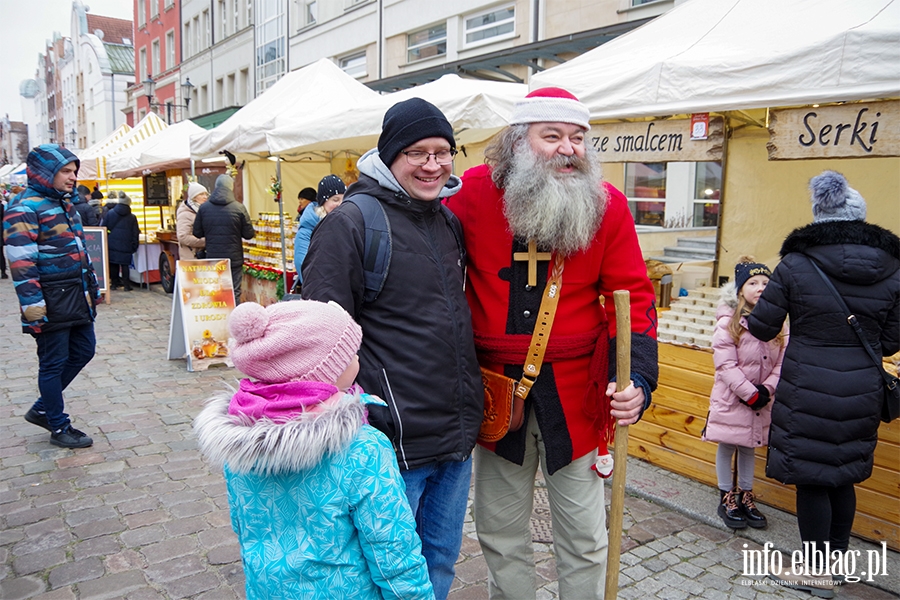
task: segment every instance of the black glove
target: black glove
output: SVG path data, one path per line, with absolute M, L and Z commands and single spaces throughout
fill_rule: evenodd
M 758 392 L 748 400 L 739 399 L 739 401 L 754 410 L 759 410 L 768 404 L 771 399 L 769 392 L 763 385 L 756 385 Z

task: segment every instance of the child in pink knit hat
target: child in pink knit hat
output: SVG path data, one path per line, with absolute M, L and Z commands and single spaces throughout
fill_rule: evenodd
M 238 391 L 213 397 L 193 423 L 201 451 L 212 463 L 223 465 L 233 528 L 240 542 L 248 598 L 263 598 L 276 588 L 283 598 L 316 598 L 335 597 L 431 599 L 434 595 L 392 446 L 387 437 L 367 423 L 366 404 L 384 404 L 378 397 L 367 395 L 353 383 L 359 368 L 358 353 L 363 331 L 337 303 L 296 300 L 263 307 L 254 303 L 243 303 L 234 310 L 227 324 L 234 341 L 230 353 L 236 367 L 253 379 L 242 379 Z

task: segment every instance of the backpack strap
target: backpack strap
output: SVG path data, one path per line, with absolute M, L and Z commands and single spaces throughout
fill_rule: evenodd
M 365 228 L 363 265 L 365 290 L 363 299 L 366 303 L 375 301 L 382 290 L 388 274 L 392 253 L 392 239 L 389 219 L 380 201 L 369 194 L 355 194 L 343 200 L 357 206 L 362 214 Z M 439 209 L 454 234 L 460 254 L 460 265 L 465 269 L 466 255 L 461 224 L 449 209 L 442 202 Z
M 343 200 L 357 206 L 362 214 L 365 227 L 363 264 L 365 289 L 364 302 L 372 302 L 377 298 L 384 285 L 390 267 L 392 244 L 390 225 L 384 208 L 376 198 L 367 194 L 355 194 Z

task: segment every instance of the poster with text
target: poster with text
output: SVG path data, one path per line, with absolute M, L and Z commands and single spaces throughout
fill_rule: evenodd
M 173 298 L 172 324 L 170 329 L 169 352 L 170 359 L 186 356 L 188 371 L 204 370 L 214 364 L 232 365 L 229 355 L 227 320 L 235 306 L 233 284 L 229 259 L 212 259 L 208 260 L 179 260 L 176 264 L 176 282 Z

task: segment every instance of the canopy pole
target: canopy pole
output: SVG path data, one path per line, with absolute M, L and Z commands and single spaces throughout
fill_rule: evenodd
M 283 284 L 284 293 L 289 293 L 287 278 L 286 259 L 285 236 L 283 201 L 283 185 L 282 189 L 277 196 L 277 200 L 279 208 L 280 241 L 281 255 L 281 260 Z M 276 156 L 276 180 L 281 186 L 281 160 L 279 156 Z

